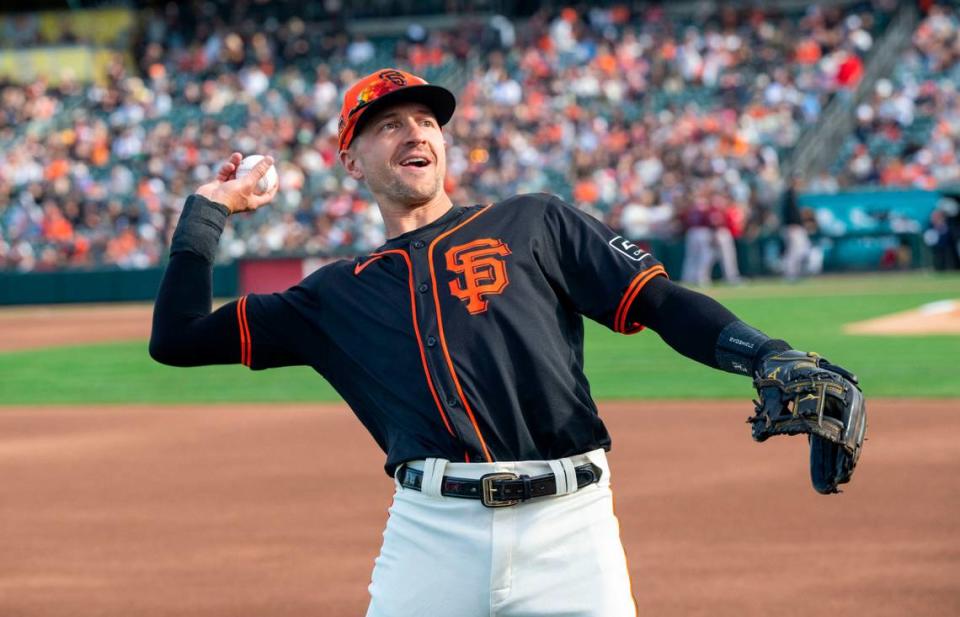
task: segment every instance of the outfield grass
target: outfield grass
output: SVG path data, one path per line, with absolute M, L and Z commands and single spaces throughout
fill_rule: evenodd
M 843 324 L 910 309 L 938 300 L 960 298 L 960 276 L 911 275 L 877 275 L 857 277 L 829 277 L 789 285 L 776 281 L 735 288 L 719 287 L 709 292 L 745 321 L 801 349 L 814 350 L 859 374 L 866 395 L 877 397 L 960 397 L 960 383 L 956 368 L 960 350 L 960 336 L 915 336 L 905 337 L 853 336 L 842 333 Z M 328 384 L 309 369 L 297 368 L 252 372 L 240 366 L 203 367 L 186 370 L 157 365 L 148 356 L 145 341 L 0 353 L 0 403 L 15 405 L 67 403 L 160 403 L 333 401 L 340 400 Z M 651 331 L 624 338 L 590 322 L 587 326 L 586 365 L 594 396 L 599 399 L 648 398 L 750 398 L 753 392 L 748 379 L 707 368 L 676 354 Z

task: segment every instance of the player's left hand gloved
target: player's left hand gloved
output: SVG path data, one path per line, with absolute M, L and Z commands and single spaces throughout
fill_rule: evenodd
M 815 354 L 794 350 L 788 350 L 769 355 L 760 362 L 754 381 L 760 400 L 755 402 L 755 415 L 751 418 L 753 439 L 763 441 L 774 435 L 807 434 L 810 445 L 811 480 L 815 489 L 824 494 L 839 492 L 836 486 L 849 481 L 859 457 L 866 429 L 865 401 L 855 375 Z

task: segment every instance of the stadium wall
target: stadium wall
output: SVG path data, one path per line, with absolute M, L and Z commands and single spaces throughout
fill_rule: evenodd
M 310 257 L 306 258 L 292 257 L 244 259 L 238 262 L 238 289 L 240 294 L 259 293 L 270 293 L 283 290 L 295 284 L 322 266 L 338 259 L 331 257 Z
M 0 305 L 86 303 L 154 300 L 164 271 L 164 267 L 154 267 L 140 270 L 124 270 L 116 268 L 94 270 L 17 273 L 13 272 L 0 272 Z M 213 294 L 218 297 L 231 297 L 237 295 L 238 265 L 234 263 L 215 266 L 213 280 Z

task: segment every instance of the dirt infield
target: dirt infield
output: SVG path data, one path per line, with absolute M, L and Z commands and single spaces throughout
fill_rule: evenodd
M 4 333 L 0 339 L 0 352 L 45 347 L 130 340 L 144 340 L 150 337 L 152 306 L 144 304 L 114 304 L 110 305 L 86 305 L 36 306 L 17 308 L 3 308 L 0 312 L 0 330 Z
M 366 587 L 393 487 L 382 471 L 382 456 L 354 418 L 340 406 L 273 405 L 204 407 L 0 408 L 0 614 L 4 617 L 100 616 L 360 616 L 366 607 Z M 809 486 L 802 438 L 779 438 L 758 446 L 749 440 L 745 405 L 684 402 L 603 404 L 602 412 L 614 436 L 612 481 L 641 615 L 659 616 L 957 616 L 960 612 L 960 406 L 957 401 L 871 401 L 869 441 L 852 484 L 842 496 L 819 496 Z

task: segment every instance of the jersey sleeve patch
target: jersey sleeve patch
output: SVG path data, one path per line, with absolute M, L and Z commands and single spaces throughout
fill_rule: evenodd
M 648 257 L 650 257 L 650 253 L 644 251 L 638 246 L 629 240 L 620 235 L 617 235 L 607 243 L 614 249 L 632 261 L 639 262 Z

